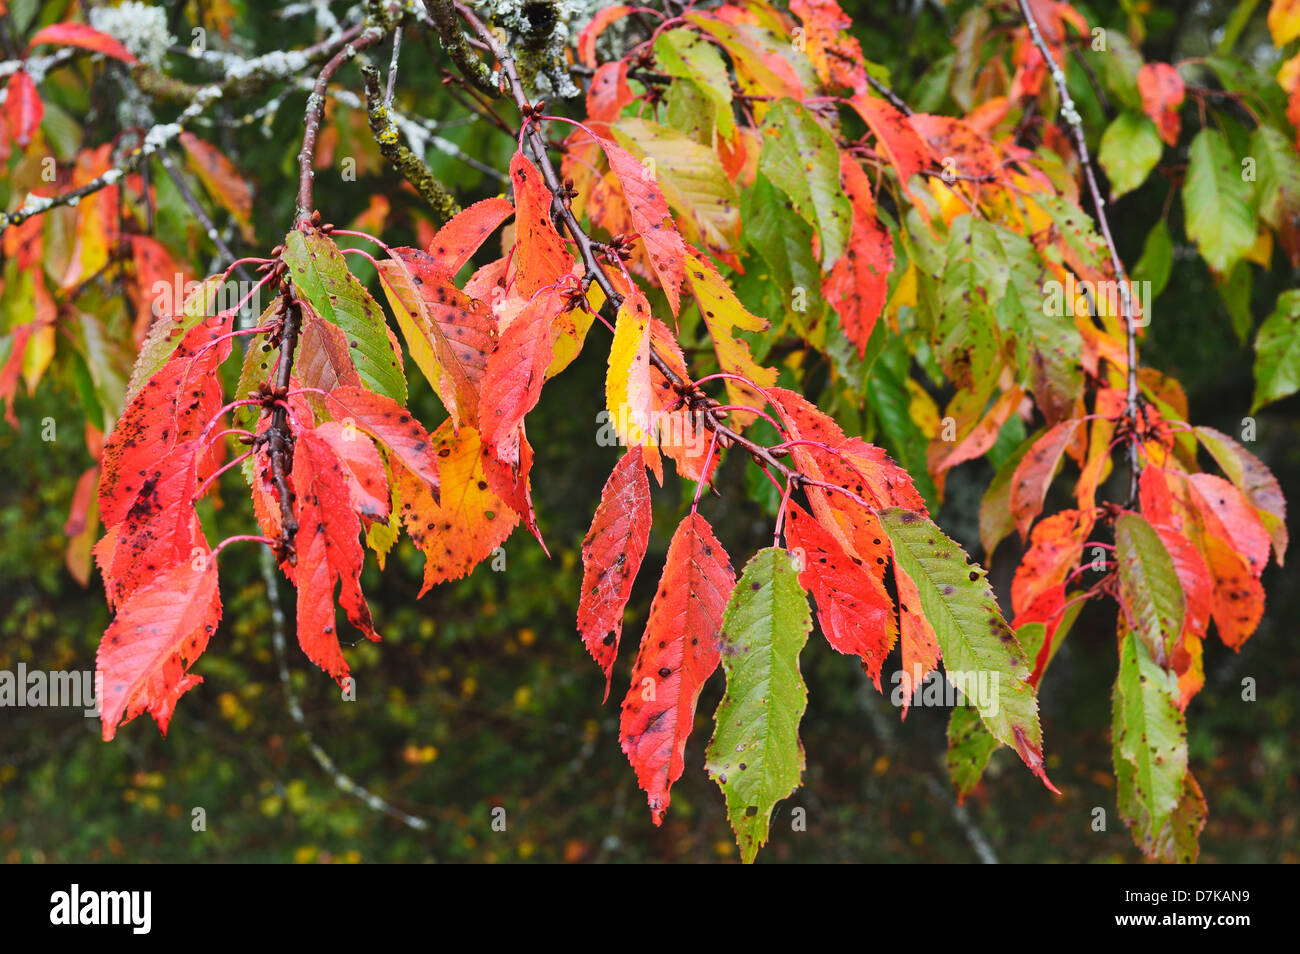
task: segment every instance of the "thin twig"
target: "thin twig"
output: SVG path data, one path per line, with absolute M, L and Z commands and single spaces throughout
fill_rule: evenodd
M 296 218 L 297 223 L 301 224 L 310 218 L 313 208 L 312 192 L 316 146 L 324 113 L 325 95 L 330 79 L 339 68 L 358 53 L 379 43 L 385 34 L 379 27 L 367 27 L 351 42 L 347 44 L 330 59 L 322 69 L 307 102 L 303 145 L 299 154 L 300 178 Z
M 1105 202 L 1098 185 L 1087 146 L 1081 118 L 1067 88 L 1066 77 L 1044 40 L 1028 0 L 1017 0 L 1034 44 L 1047 64 L 1061 101 L 1061 114 L 1071 129 L 1080 161 L 1093 203 L 1100 231 L 1106 244 L 1119 286 L 1122 312 L 1127 342 L 1127 389 L 1125 415 L 1132 429 L 1128 447 L 1130 470 L 1130 489 L 1128 505 L 1132 506 L 1137 497 L 1141 467 L 1139 458 L 1137 429 L 1139 408 L 1135 319 L 1127 275 L 1112 235 L 1105 209 Z

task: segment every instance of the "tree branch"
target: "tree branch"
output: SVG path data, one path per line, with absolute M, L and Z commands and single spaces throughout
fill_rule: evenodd
M 359 52 L 378 44 L 384 35 L 382 29 L 372 26 L 360 31 L 356 38 L 338 50 L 322 69 L 307 102 L 303 145 L 299 155 L 300 178 L 296 217 L 297 224 L 301 224 L 310 218 L 313 208 L 313 189 L 315 152 L 324 110 L 326 90 L 330 80 L 336 71 Z
M 433 174 L 425 163 L 401 141 L 399 131 L 392 119 L 380 84 L 378 70 L 371 65 L 361 69 L 365 80 L 366 110 L 370 128 L 382 154 L 416 190 L 435 212 L 440 224 L 444 224 L 461 211 L 461 207 L 451 193 Z

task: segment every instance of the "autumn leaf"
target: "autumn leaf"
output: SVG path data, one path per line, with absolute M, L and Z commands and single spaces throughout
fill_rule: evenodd
M 427 432 L 408 410 L 385 397 L 362 388 L 339 386 L 325 396 L 325 403 L 334 419 L 345 424 L 351 424 L 372 436 L 412 473 L 426 483 L 436 500 L 439 492 L 440 482 L 437 449 Z
M 645 553 L 652 518 L 649 486 L 641 454 L 631 449 L 616 464 L 602 491 L 601 498 L 582 546 L 584 572 L 577 621 L 578 630 L 589 653 L 606 675 L 606 700 L 622 630 L 624 611 L 635 577 Z
M 847 155 L 841 155 L 841 174 L 852 209 L 852 227 L 846 252 L 834 265 L 822 283 L 822 293 L 841 318 L 845 332 L 863 358 L 876 321 L 883 308 L 888 288 L 888 277 L 894 263 L 893 243 L 888 229 L 877 220 L 871 184 L 862 168 Z
M 186 152 L 190 168 L 196 173 L 209 193 L 233 216 L 240 227 L 246 241 L 251 241 L 253 237 L 252 220 L 253 195 L 251 186 L 239 173 L 232 162 L 214 146 L 199 139 L 191 133 L 182 130 L 178 138 Z
M 651 424 L 654 404 L 650 367 L 650 310 L 643 294 L 635 289 L 619 309 L 609 356 L 606 380 L 606 406 L 610 424 L 623 442 L 631 446 L 655 446 L 655 438 Z
M 670 788 L 684 770 L 684 749 L 693 726 L 700 689 L 719 664 L 719 632 L 735 580 L 728 556 L 705 519 L 693 510 L 680 524 L 673 536 L 633 670 L 632 682 L 621 709 L 620 741 L 647 796 L 654 823 L 661 824 L 670 803 Z
M 466 208 L 452 218 L 437 232 L 427 248 L 427 253 L 450 275 L 455 275 L 470 259 L 490 234 L 496 230 L 508 217 L 514 214 L 514 208 L 508 200 L 496 196 L 480 201 Z
M 1009 499 L 1010 509 L 1022 538 L 1027 541 L 1031 525 L 1041 511 L 1049 487 L 1059 468 L 1064 454 L 1081 422 L 1077 419 L 1070 419 L 1055 425 L 1033 444 L 1016 467 L 1009 484 Z
M 789 550 L 795 555 L 801 585 L 814 595 L 819 625 L 828 642 L 839 652 L 860 657 L 863 669 L 879 689 L 881 668 L 897 637 L 897 627 L 890 598 L 880 578 L 849 557 L 831 534 L 797 504 L 790 503 L 786 512 L 785 537 Z
M 768 321 L 747 311 L 711 263 L 694 249 L 688 249 L 686 282 L 697 302 L 715 349 L 719 365 L 724 372 L 741 376 L 761 388 L 766 388 L 776 383 L 777 369 L 762 367 L 755 362 L 748 342 L 736 336 L 736 331 L 760 332 L 767 329 Z M 766 403 L 762 395 L 746 384 L 727 379 L 725 385 L 730 401 L 735 404 L 758 408 Z M 752 415 L 732 411 L 732 425 L 742 426 L 752 420 Z
M 479 420 L 479 434 L 484 446 L 503 462 L 518 464 L 518 430 L 526 414 L 534 408 L 539 400 L 547 369 L 552 360 L 551 329 L 554 319 L 564 308 L 564 296 L 555 289 L 538 292 L 500 335 L 493 350 L 488 357 L 482 383 Z
M 62 22 L 42 27 L 31 39 L 28 44 L 28 51 L 39 45 L 46 44 L 64 46 L 73 46 L 97 52 L 119 60 L 129 65 L 137 63 L 136 58 L 114 38 L 85 24 L 73 22 Z
M 1177 146 L 1181 125 L 1179 111 L 1185 96 L 1185 85 L 1177 70 L 1168 64 L 1156 62 L 1142 65 L 1137 74 L 1137 83 L 1144 111 L 1156 125 L 1162 140 L 1169 146 Z
M 97 655 L 97 682 L 104 741 L 111 741 L 119 725 L 148 710 L 165 735 L 178 698 L 203 679 L 187 670 L 204 650 L 220 619 L 221 610 L 216 563 L 204 552 L 193 560 L 177 563 L 134 592 L 121 607 L 103 636 Z
M 563 241 L 551 221 L 552 195 L 536 167 L 518 151 L 510 162 L 510 175 L 516 202 L 515 270 L 517 287 L 520 294 L 529 297 L 545 286 L 552 285 L 571 270 L 573 262 Z
M 216 323 L 199 323 L 189 330 L 164 364 L 151 376 L 129 403 L 105 444 L 99 493 L 101 516 L 108 528 L 120 523 L 147 489 L 148 476 L 177 445 L 198 435 L 221 406 L 221 393 L 209 383 L 214 372 L 230 351 L 229 340 L 217 341 L 228 329 L 229 324 L 218 319 Z
M 403 524 L 414 543 L 426 556 L 421 596 L 437 583 L 460 578 L 489 556 L 508 537 L 520 518 L 489 486 L 485 476 L 478 432 L 467 424 L 455 432 L 450 421 L 445 421 L 430 437 L 431 454 L 439 461 L 442 494 L 435 500 L 427 482 L 411 474 L 404 466 L 394 468 L 393 478 L 401 504 L 398 511 Z
M 359 581 L 364 557 L 360 542 L 361 525 L 351 505 L 351 496 L 344 466 L 327 441 L 312 428 L 295 432 L 292 480 L 297 506 L 295 514 L 299 527 L 294 542 L 296 557 L 294 581 L 297 588 L 297 639 L 308 657 L 341 684 L 349 669 L 341 650 L 335 619 L 335 589 L 339 590 L 338 602 L 350 622 L 370 640 L 378 640 Z
M 391 250 L 395 260 L 379 262 L 379 274 L 388 299 L 414 361 L 457 423 L 478 421 L 480 392 L 489 354 L 495 346 L 496 323 L 488 307 L 454 286 L 451 269 L 431 255 L 417 249 L 397 248 Z M 458 217 L 444 227 L 444 231 L 456 225 Z M 439 246 L 436 235 L 432 245 Z
M 611 171 L 624 195 L 633 232 L 642 239 L 648 259 L 674 315 L 678 313 L 680 301 L 680 287 L 683 279 L 685 246 L 669 212 L 667 202 L 650 169 L 621 147 L 606 139 L 598 139 L 607 158 Z
M 931 158 L 928 146 L 904 115 L 886 100 L 861 93 L 848 101 L 875 136 L 878 148 L 894 168 L 904 193 L 913 199 L 918 212 L 928 218 L 924 204 L 916 202 L 909 185 L 911 178 L 930 166 Z
M 4 117 L 13 140 L 19 147 L 25 149 L 30 143 L 32 138 L 40 124 L 44 113 L 43 105 L 30 74 L 24 68 L 14 72 L 5 88 Z

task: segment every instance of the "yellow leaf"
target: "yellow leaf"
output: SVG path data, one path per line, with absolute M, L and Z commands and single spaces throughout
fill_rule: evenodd
M 747 311 L 712 264 L 697 251 L 688 247 L 686 275 L 687 282 L 698 304 L 713 343 L 721 371 L 744 377 L 762 389 L 774 386 L 778 370 L 760 366 L 755 362 L 747 342 L 734 336 L 734 330 L 757 332 L 768 329 L 768 321 Z M 742 383 L 726 379 L 726 390 L 732 404 L 761 408 L 767 402 L 762 395 Z M 732 412 L 730 423 L 738 427 L 749 423 L 754 418 L 753 414 Z
M 939 408 L 932 398 L 916 380 L 909 378 L 904 383 L 909 396 L 908 412 L 911 419 L 928 440 L 937 437 L 940 425 Z
M 46 324 L 33 330 L 23 359 L 22 372 L 29 393 L 33 392 L 49 365 L 54 355 L 56 339 L 55 327 L 51 324 Z
M 1245 260 L 1257 264 L 1266 269 L 1270 267 L 1273 251 L 1273 233 L 1266 227 L 1261 229 L 1254 243 L 1244 256 Z
M 649 359 L 650 347 L 650 311 L 644 295 L 634 288 L 618 312 L 608 363 L 606 386 L 606 400 L 611 425 L 622 441 L 630 446 L 655 447 L 651 424 L 653 401 Z
M 464 423 L 456 433 L 449 418 L 430 437 L 433 450 L 439 460 L 440 502 L 435 502 L 426 482 L 416 477 L 399 464 L 393 464 L 393 478 L 399 489 L 401 519 L 409 535 L 426 558 L 422 595 L 436 583 L 457 579 L 467 574 L 507 538 L 520 517 L 489 489 L 484 476 L 478 430 Z
M 1275 46 L 1280 49 L 1300 34 L 1300 0 L 1273 0 L 1268 14 L 1267 21 Z

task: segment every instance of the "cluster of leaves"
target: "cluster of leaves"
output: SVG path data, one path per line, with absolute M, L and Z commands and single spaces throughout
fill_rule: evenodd
M 1010 746 L 1048 788 L 1036 691 L 1083 600 L 1110 595 L 1119 603 L 1113 737 L 1120 811 L 1149 856 L 1191 861 L 1207 807 L 1188 766 L 1183 710 L 1203 684 L 1202 645 L 1212 622 L 1223 643 L 1238 649 L 1263 615 L 1262 568 L 1286 552 L 1285 501 L 1267 467 L 1223 432 L 1191 426 L 1178 382 L 1132 361 L 1151 298 L 1134 311 L 1108 237 L 1080 207 L 1081 151 L 1049 117 L 1062 97 L 1067 53 L 1097 40 L 1081 13 L 1055 0 L 974 8 L 960 22 L 955 55 L 924 93 L 929 112 L 906 107 L 863 55 L 836 0 L 793 0 L 788 14 L 760 0 L 659 14 L 652 29 L 602 61 L 606 29 L 631 9 L 603 9 L 578 37 L 576 56 L 591 77 L 580 124 L 525 101 L 500 47 L 501 74 L 523 108 L 508 197 L 486 198 L 452 217 L 420 248 L 385 246 L 373 264 L 406 350 L 319 215 L 301 219 L 260 267 L 275 300 L 254 329 L 235 329 L 236 308 L 212 304 L 228 272 L 203 281 L 174 314 L 152 315 L 151 277 L 182 272 L 153 238 L 122 230 L 116 208 L 141 206 L 151 186 L 134 173 L 6 231 L 5 298 L 35 302 L 33 318 L 7 328 L 0 394 L 37 381 L 52 356 L 57 309 L 34 264 L 72 290 L 130 247 L 136 280 L 139 353 L 115 414 L 98 396 L 107 370 L 84 358 L 87 403 L 105 407 L 102 464 L 83 479 L 84 513 L 95 505 L 106 532 L 93 549 L 115 617 L 99 649 L 105 738 L 145 710 L 165 729 L 222 614 L 215 557 L 226 545 L 250 538 L 270 546 L 297 593 L 297 638 L 307 656 L 342 684 L 348 677 L 334 601 L 363 636 L 378 639 L 359 581 L 367 546 L 381 565 L 403 529 L 425 556 L 424 588 L 468 574 L 521 523 L 543 543 L 531 496 L 533 452 L 525 425 L 547 382 L 575 360 L 598 320 L 611 328 L 605 401 L 611 429 L 628 449 L 609 476 L 586 538 L 577 630 L 610 686 L 633 582 L 646 554 L 652 520 L 650 475 L 663 485 L 665 456 L 698 491 L 671 542 L 620 711 L 620 738 L 658 825 L 670 805 L 703 685 L 721 666 L 727 682 L 706 757 L 746 861 L 766 842 L 773 808 L 799 785 L 804 758 L 797 730 L 807 699 L 798 659 L 815 620 L 832 648 L 856 658 L 879 689 L 885 659 L 898 647 L 906 698 L 941 664 L 953 681 L 979 673 L 993 690 L 952 711 L 949 762 L 959 795 L 972 791 L 997 746 Z M 1256 89 L 1228 99 L 1257 122 L 1248 142 L 1261 174 L 1247 183 L 1232 162 L 1239 117 L 1225 108 L 1192 139 L 1183 197 L 1187 233 L 1231 296 L 1273 257 L 1273 239 L 1297 262 L 1300 171 L 1288 115 L 1253 105 Z M 1112 30 L 1103 81 L 1123 110 L 1103 135 L 1099 156 L 1116 196 L 1139 185 L 1181 137 L 1181 104 L 1190 88 L 1207 114 L 1216 99 Z M 1008 623 L 983 570 L 930 519 L 951 470 L 998 448 L 1001 464 L 979 510 L 985 556 L 1016 530 L 1029 545 L 1012 585 Z M 776 489 L 774 545 L 751 556 L 738 577 L 699 504 L 725 455 L 747 456 Z M 242 464 L 261 533 L 208 544 L 198 504 L 222 474 Z M 1288 330 L 1296 303 L 1287 295 L 1260 334 L 1260 403 L 1300 387 Z M 251 208 L 228 159 L 189 136 L 195 172 L 237 221 Z M 449 414 L 430 432 L 407 411 L 406 358 L 415 364 Z M 15 143 L 30 141 L 33 92 L 14 74 L 5 107 Z M 1163 222 L 1153 231 L 1137 273 L 1162 286 L 1173 254 Z M 1073 508 L 1042 516 L 1049 489 L 1068 459 L 1077 470 Z M 109 148 L 80 161 L 56 195 L 104 177 Z M 1124 501 L 1099 499 L 1122 450 L 1134 490 Z M 233 393 L 219 374 L 241 336 L 251 336 Z M 126 58 L 83 31 L 66 23 L 54 39 Z M 558 171 L 545 150 L 545 128 L 570 122 Z M 903 466 L 832 416 L 878 429 Z M 501 255 L 456 278 L 502 226 Z M 829 357 L 833 379 L 814 403 L 815 353 Z M 1294 40 L 1290 4 L 1274 4 L 1278 43 Z M 1200 472 L 1199 446 L 1224 476 Z M 96 249 L 68 252 L 68 235 Z M 725 403 L 702 389 L 720 381 Z

